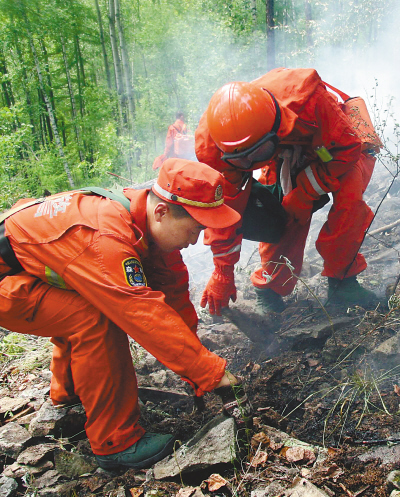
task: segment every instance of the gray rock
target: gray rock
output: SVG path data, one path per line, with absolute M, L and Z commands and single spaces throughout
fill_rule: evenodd
M 225 463 L 230 463 L 235 456 L 235 435 L 236 431 L 233 419 L 221 415 L 215 418 L 204 426 L 195 436 L 171 455 L 156 464 L 153 469 L 155 479 L 161 479 L 169 477 L 173 477 L 182 473 L 186 473 L 208 468 L 216 464 Z
M 319 465 L 324 463 L 328 456 L 328 449 L 323 448 L 315 445 L 311 445 L 307 443 L 295 438 L 284 432 L 273 427 L 268 426 L 264 426 L 263 431 L 268 437 L 270 440 L 276 444 L 281 444 L 285 447 L 298 447 L 302 448 L 307 449 L 313 452 L 316 457 L 315 465 Z
M 31 437 L 29 433 L 26 429 L 15 422 L 12 422 L 7 424 L 0 428 L 0 453 L 7 455 L 15 459 L 24 449 L 27 442 Z
M 3 475 L 11 478 L 20 478 L 28 474 L 31 475 L 38 475 L 43 473 L 48 470 L 54 469 L 54 464 L 50 461 L 42 461 L 41 463 L 35 466 L 26 465 L 22 465 L 16 462 L 4 468 Z
M 34 484 L 31 486 L 37 489 L 43 489 L 45 488 L 54 486 L 58 484 L 62 479 L 62 475 L 59 474 L 58 471 L 54 470 L 50 470 L 45 473 L 34 481 Z
M 20 398 L 19 398 L 4 397 L 0 399 L 0 414 L 4 414 L 8 412 L 14 412 L 24 407 L 28 404 L 29 400 Z
M 388 485 L 397 489 L 400 489 L 400 470 L 394 470 L 389 473 L 387 477 L 387 483 L 390 484 Z
M 31 421 L 29 428 L 30 433 L 34 436 L 45 436 L 54 433 L 56 430 L 57 423 L 59 423 L 65 416 L 68 408 L 63 408 L 55 409 L 49 401 L 44 403 L 41 408 L 38 412 L 36 417 Z
M 18 488 L 18 486 L 17 482 L 13 479 L 4 476 L 0 478 L 0 497 L 10 497 L 15 496 Z
M 391 337 L 383 342 L 376 348 L 371 352 L 371 357 L 375 362 L 384 363 L 386 368 L 392 367 L 398 365 L 400 357 L 400 333 Z
M 324 324 L 319 323 L 317 324 L 309 323 L 304 327 L 298 327 L 292 326 L 286 331 L 280 334 L 280 339 L 287 343 L 293 349 L 297 350 L 310 347 L 318 348 L 323 346 L 327 339 L 333 334 L 335 329 L 350 325 L 354 320 L 353 318 L 345 317 L 343 318 L 337 318 L 332 320 L 332 326 L 330 323 Z
M 58 473 L 69 478 L 77 478 L 84 474 L 93 472 L 99 467 L 94 457 L 87 456 L 69 452 L 59 448 L 56 448 L 54 456 L 55 466 Z
M 245 341 L 245 346 L 248 346 L 248 340 L 245 334 L 240 331 L 232 322 L 208 326 L 204 329 L 199 326 L 198 336 L 203 345 L 207 347 L 209 350 L 214 351 L 228 346 L 231 347 L 235 345 L 239 346 L 243 346 Z
M 55 444 L 49 443 L 45 443 L 47 444 L 42 444 L 29 447 L 22 452 L 20 454 L 17 459 L 17 463 L 27 465 L 36 466 L 41 460 L 47 456 L 51 456 L 54 451 L 58 446 Z
M 21 397 L 26 398 L 33 399 L 37 399 L 41 401 L 43 404 L 45 397 L 49 394 L 50 390 L 50 386 L 45 386 L 41 385 L 43 386 L 33 386 L 21 392 Z
M 150 377 L 152 382 L 155 386 L 162 386 L 166 383 L 167 375 L 166 371 L 161 369 L 161 370 L 156 371 L 149 374 Z
M 117 483 L 113 480 L 104 485 L 103 489 L 103 493 L 104 495 L 108 495 L 111 491 L 114 491 L 117 487 Z
M 118 487 L 118 488 L 114 490 L 109 493 L 109 497 L 126 497 L 126 493 L 124 487 Z
M 287 497 L 329 497 L 329 495 L 324 491 L 320 489 L 314 485 L 304 478 L 296 477 L 293 486 L 285 492 L 284 496 Z
M 18 478 L 23 476 L 27 473 L 26 468 L 22 468 L 21 465 L 16 462 L 12 464 L 7 466 L 6 465 L 3 471 L 2 476 L 4 476 L 10 478 Z
M 285 487 L 283 487 L 280 483 L 276 482 L 272 482 L 272 483 L 266 486 L 265 485 L 261 485 L 253 490 L 251 492 L 251 497 L 276 497 L 274 496 L 280 495 L 285 491 Z
M 400 464 L 400 445 L 396 445 L 392 446 L 385 446 L 373 448 L 361 455 L 357 458 L 362 462 L 367 462 L 372 460 L 381 459 L 382 464 L 392 464 L 396 465 Z
M 29 425 L 33 419 L 37 416 L 37 412 L 32 412 L 30 413 L 25 415 L 17 418 L 15 421 L 16 422 L 21 425 L 27 427 L 29 427 Z
M 83 408 L 81 404 L 74 406 L 58 408 L 54 407 L 49 400 L 43 404 L 38 412 L 36 417 L 32 420 L 29 426 L 29 431 L 33 436 L 38 437 L 45 436 L 51 434 L 57 436 L 62 436 L 66 438 L 80 432 L 84 429 L 85 418 L 86 419 Z
M 48 487 L 40 489 L 37 496 L 44 497 L 70 497 L 78 494 L 75 491 L 79 484 L 80 483 L 76 481 L 71 481 L 73 482 L 68 482 L 60 484 L 54 487 Z

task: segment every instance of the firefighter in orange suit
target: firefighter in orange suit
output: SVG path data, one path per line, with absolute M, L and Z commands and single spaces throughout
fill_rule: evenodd
M 67 404 L 80 398 L 88 416 L 85 428 L 93 451 L 101 467 L 108 469 L 124 466 L 136 468 L 148 467 L 172 451 L 173 436 L 147 433 L 139 424 L 138 389 L 128 342 L 128 335 L 191 385 L 198 396 L 214 389 L 229 401 L 227 397 L 237 379 L 225 371 L 226 361 L 203 347 L 196 335 L 197 315 L 189 299 L 187 270 L 179 250 L 197 242 L 199 234 L 205 227 L 222 228 L 238 222 L 239 214 L 224 204 L 223 177 L 207 165 L 180 159 L 169 159 L 162 167 L 152 190 L 124 189 L 124 194 L 130 201 L 130 212 L 118 202 L 82 191 L 67 192 L 37 201 L 20 200 L 0 225 L 0 325 L 11 331 L 49 337 L 54 345 L 50 394 L 53 404 Z M 240 418 L 237 408 L 233 414 Z
M 278 68 L 250 83 L 236 82 L 225 85 L 214 94 L 196 130 L 196 154 L 199 161 L 207 163 L 225 176 L 225 190 L 228 203 L 242 214 L 246 207 L 253 182 L 252 171 L 261 169 L 260 183 L 270 185 L 279 183 L 283 191 L 282 204 L 288 215 L 285 231 L 278 243 L 260 243 L 261 267 L 252 274 L 251 279 L 256 291 L 258 310 L 262 312 L 281 312 L 284 308 L 283 296 L 291 294 L 301 270 L 305 245 L 313 212 L 331 192 L 333 204 L 319 235 L 316 246 L 324 261 L 323 275 L 328 277 L 328 296 L 331 301 L 343 304 L 365 304 L 375 299 L 375 295 L 360 285 L 355 277 L 366 268 L 366 262 L 359 250 L 366 229 L 374 216 L 362 197 L 373 171 L 376 150 L 366 149 L 339 104 L 335 95 L 328 91 L 315 69 L 290 69 Z M 220 309 L 236 298 L 233 269 L 240 256 L 242 237 L 237 231 L 240 224 L 223 230 L 206 230 L 204 242 L 212 247 L 215 269 L 203 294 L 201 306 L 209 305 L 210 313 L 219 315 Z M 293 269 L 289 267 L 282 256 L 286 257 Z
M 173 124 L 168 127 L 165 143 L 164 153 L 161 155 L 155 158 L 153 165 L 153 171 L 159 168 L 167 158 L 174 157 L 174 141 L 175 137 L 179 134 L 187 134 L 187 129 L 186 125 L 184 121 L 184 114 L 181 112 L 176 112 L 176 120 Z

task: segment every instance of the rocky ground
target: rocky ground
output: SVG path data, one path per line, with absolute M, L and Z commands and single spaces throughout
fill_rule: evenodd
M 208 348 L 226 358 L 232 373 L 242 375 L 255 410 L 254 432 L 236 445 L 237 435 L 230 420 L 221 416 L 221 403 L 213 393 L 205 395 L 205 410 L 196 408 L 189 391 L 175 375 L 161 365 L 145 351 L 132 342 L 132 354 L 139 381 L 143 426 L 151 431 L 175 434 L 182 445 L 170 459 L 148 471 L 130 471 L 119 474 L 105 472 L 97 468 L 83 429 L 85 415 L 81 405 L 59 409 L 52 408 L 48 399 L 50 373 L 48 369 L 51 350 L 48 340 L 31 337 L 23 339 L 3 330 L 1 343 L 0 436 L 0 461 L 3 473 L 0 482 L 0 496 L 24 495 L 63 496 L 150 496 L 177 495 L 184 497 L 207 495 L 224 496 L 400 496 L 400 310 L 388 307 L 388 301 L 399 274 L 400 224 L 388 227 L 397 221 L 400 201 L 398 194 L 399 185 L 397 181 L 384 201 L 362 248 L 370 265 L 360 278 L 365 286 L 377 293 L 382 303 L 371 309 L 324 306 L 327 282 L 320 276 L 321 262 L 313 244 L 327 211 L 318 212 L 313 222 L 303 272 L 293 295 L 285 299 L 287 306 L 285 312 L 261 318 L 254 313 L 255 296 L 249 281 L 249 274 L 257 265 L 256 244 L 246 243 L 236 273 L 238 300 L 218 319 L 199 308 L 199 337 Z M 200 245 L 183 255 L 192 274 L 191 289 L 193 302 L 198 304 L 203 286 L 210 273 L 211 259 Z M 386 171 L 374 177 L 367 194 L 369 203 L 376 210 L 391 180 Z

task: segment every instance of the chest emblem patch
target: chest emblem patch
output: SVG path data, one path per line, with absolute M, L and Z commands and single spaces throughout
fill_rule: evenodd
M 137 258 L 132 257 L 125 259 L 122 263 L 123 269 L 126 281 L 131 286 L 147 286 L 147 282 L 146 278 L 144 274 L 143 268 L 140 262 Z

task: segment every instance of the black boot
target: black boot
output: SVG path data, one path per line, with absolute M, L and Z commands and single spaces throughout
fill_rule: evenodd
M 375 293 L 362 287 L 357 280 L 356 275 L 342 280 L 328 277 L 328 303 L 351 305 L 358 305 L 362 307 L 369 305 L 378 303 L 378 298 Z
M 262 289 L 255 287 L 256 297 L 256 312 L 259 314 L 267 314 L 273 312 L 280 313 L 285 309 L 285 305 L 281 296 L 272 290 L 268 288 L 262 288 Z

